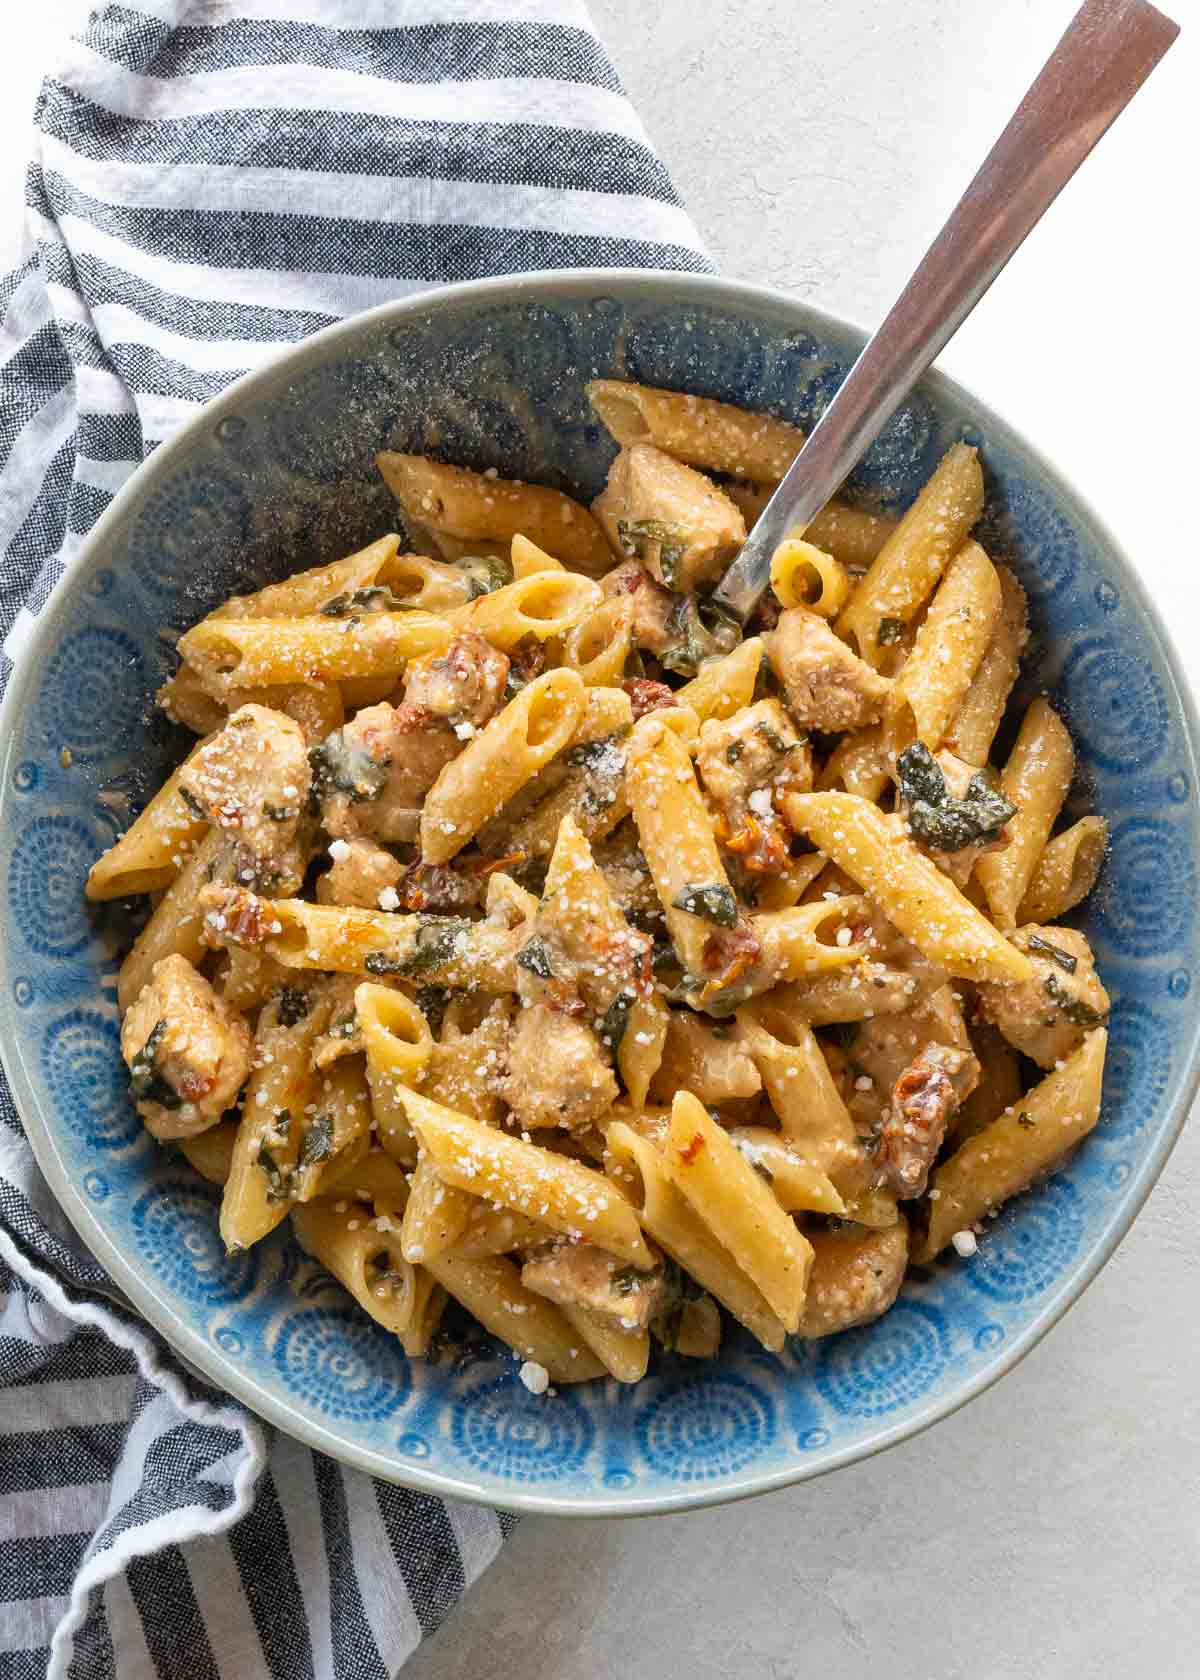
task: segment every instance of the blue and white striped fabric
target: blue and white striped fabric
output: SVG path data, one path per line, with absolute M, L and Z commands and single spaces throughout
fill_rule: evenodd
M 28 183 L 28 260 L 0 286 L 0 684 L 22 654 L 31 624 L 86 534 L 139 461 L 230 380 L 291 342 L 356 310 L 439 282 L 527 269 L 587 265 L 707 268 L 702 246 L 577 0 L 135 0 L 100 5 L 41 90 Z M 0 1680 L 30 1677 L 363 1680 L 392 1675 L 496 1554 L 508 1519 L 374 1482 L 280 1437 L 195 1378 L 130 1310 L 54 1208 L 0 1079 Z

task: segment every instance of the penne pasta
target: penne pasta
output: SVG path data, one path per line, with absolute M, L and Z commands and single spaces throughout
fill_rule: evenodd
M 421 847 L 424 860 L 434 864 L 447 862 L 527 783 L 571 740 L 586 708 L 586 690 L 577 674 L 560 668 L 530 682 L 443 770 L 427 796 L 421 814 Z
M 519 1270 L 512 1262 L 498 1255 L 471 1259 L 450 1251 L 434 1256 L 427 1268 L 440 1284 L 489 1331 L 513 1349 L 525 1361 L 542 1366 L 552 1382 L 562 1384 L 588 1380 L 606 1373 L 606 1366 L 591 1352 L 560 1308 L 527 1290 L 521 1283 Z
M 885 706 L 885 737 L 888 751 L 894 758 L 917 739 L 935 753 L 939 750 L 994 637 L 1002 606 L 1001 584 L 995 568 L 979 543 L 967 542 L 954 557 L 934 595 L 925 620 L 917 632 L 913 648 L 897 676 Z
M 850 594 L 851 581 L 845 569 L 834 557 L 800 536 L 792 535 L 782 542 L 772 554 L 770 574 L 773 591 L 782 608 L 804 607 L 827 619 L 836 617 Z
M 432 1157 L 441 1180 L 539 1221 L 575 1240 L 588 1240 L 641 1269 L 651 1269 L 654 1262 L 629 1205 L 611 1187 L 601 1174 L 582 1164 L 494 1130 L 407 1090 L 404 1099 L 411 1125 L 421 1145 Z
M 292 575 L 280 582 L 266 586 L 249 595 L 231 597 L 202 621 L 301 618 L 321 611 L 330 601 L 375 584 L 384 568 L 393 561 L 400 547 L 400 537 L 390 533 L 348 557 Z
M 623 679 L 626 663 L 632 647 L 634 608 L 632 597 L 626 596 L 609 597 L 567 632 L 563 647 L 563 664 L 577 671 L 587 687 L 619 685 Z
M 612 555 L 590 511 L 563 494 L 545 487 L 506 480 L 438 463 L 423 457 L 385 452 L 376 457 L 382 476 L 406 514 L 435 531 L 469 543 L 481 538 L 508 545 L 519 534 L 576 570 L 596 577 L 612 566 Z
M 248 686 L 299 683 L 317 687 L 344 679 L 387 676 L 398 677 L 408 660 L 445 648 L 454 631 L 445 620 L 417 610 L 404 612 L 382 611 L 344 619 L 320 616 L 286 619 L 206 620 L 181 638 L 178 651 L 219 699 Z
M 599 418 L 622 447 L 645 441 L 690 466 L 760 482 L 781 479 L 804 443 L 803 432 L 786 422 L 711 399 L 602 378 L 587 385 L 587 395 Z
M 192 850 L 209 829 L 208 821 L 187 804 L 179 791 L 180 774 L 212 736 L 200 742 L 157 792 L 129 828 L 91 867 L 84 892 L 94 902 L 165 890 L 175 878 Z
M 1044 699 L 1035 700 L 1027 710 L 1016 742 L 1000 778 L 1001 791 L 1017 810 L 1006 826 L 1008 843 L 1003 850 L 980 856 L 974 870 L 997 926 L 1010 929 L 1017 925 L 1017 912 L 1066 798 L 1074 772 L 1074 750 L 1066 727 Z
M 971 1136 L 933 1172 L 928 1230 L 914 1257 L 926 1264 L 947 1246 L 956 1232 L 967 1230 L 1042 1175 L 1054 1170 L 1098 1121 L 1107 1036 L 1103 1029 L 1091 1032 L 1073 1056 L 1053 1070 L 1015 1104 Z
M 886 638 L 892 626 L 902 627 L 910 623 L 981 515 L 983 503 L 983 480 L 976 449 L 960 442 L 951 448 L 851 595 L 836 624 L 840 635 L 855 642 L 859 656 L 878 670 L 886 664 L 888 642 L 881 639 L 881 628 Z
M 456 1246 L 467 1228 L 476 1198 L 443 1182 L 429 1156 L 421 1153 L 411 1178 L 410 1191 L 404 1211 L 401 1233 L 401 1249 L 406 1260 L 413 1264 L 422 1263 Z
M 200 841 L 164 893 L 122 964 L 118 976 L 118 1004 L 122 1011 L 127 1010 L 148 982 L 154 965 L 169 955 L 182 955 L 195 964 L 203 952 L 204 918 L 198 902 L 199 893 L 210 872 L 224 852 L 226 841 L 220 832 L 210 830 Z
M 1054 922 L 1061 919 L 1080 904 L 1094 887 L 1102 865 L 1107 844 L 1108 828 L 1104 817 L 1090 815 L 1082 818 L 1061 834 L 1046 843 L 1032 873 L 1016 914 L 1017 924 Z
M 679 1092 L 675 1099 L 663 1157 L 667 1172 L 692 1209 L 727 1252 L 737 1255 L 741 1266 L 790 1334 L 798 1330 L 813 1250 L 728 1134 L 713 1121 L 701 1103 L 688 1092 Z
M 903 935 L 950 974 L 970 979 L 1019 981 L 1029 979 L 1033 970 L 1027 960 L 876 807 L 850 793 L 790 794 L 783 800 L 789 819 L 871 895 Z
M 530 574 L 476 600 L 448 615 L 454 624 L 484 636 L 494 646 L 509 652 L 530 637 L 541 643 L 567 634 L 572 628 L 597 611 L 603 599 L 597 584 L 568 572 L 547 570 Z
M 705 661 L 695 677 L 675 692 L 675 704 L 692 710 L 701 722 L 711 718 L 726 720 L 752 703 L 763 654 L 763 642 L 758 636 L 741 641 L 730 653 Z
M 330 1203 L 317 1203 L 295 1210 L 292 1223 L 302 1247 L 321 1262 L 374 1320 L 399 1338 L 409 1354 L 416 1354 L 427 1346 L 431 1327 L 425 1319 L 436 1283 L 432 1276 L 406 1261 L 391 1221 L 366 1219 L 352 1206 L 341 1211 Z
M 1029 636 L 1026 592 L 1009 569 L 999 565 L 996 569 L 1001 591 L 1001 608 L 990 641 L 961 704 L 945 743 L 955 754 L 969 764 L 983 766 L 987 764 L 993 740 L 1000 724 L 1018 673 L 1020 657 Z

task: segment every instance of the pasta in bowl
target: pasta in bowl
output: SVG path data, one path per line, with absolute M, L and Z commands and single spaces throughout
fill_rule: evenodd
M 894 1439 L 991 1378 L 1075 1291 L 1170 1139 L 1164 1115 L 1136 1171 L 1117 1177 L 1107 1130 L 1138 1065 L 1129 1023 L 1158 1028 L 1121 915 L 1127 819 L 1111 791 L 1072 651 L 1061 676 L 1046 661 L 1057 596 L 1050 544 L 1028 565 L 1007 432 L 950 402 L 909 410 L 860 483 L 775 555 L 772 602 L 745 627 L 717 612 L 710 593 L 812 417 L 767 388 L 718 384 L 693 353 L 687 376 L 649 355 L 658 308 L 638 303 L 625 303 L 637 328 L 618 355 L 577 357 L 612 374 L 577 384 L 565 433 L 589 464 L 548 462 L 543 485 L 511 446 L 453 448 L 396 415 L 397 386 L 354 451 L 360 509 L 346 515 L 341 480 L 311 495 L 337 514 L 315 548 L 279 539 L 249 501 L 197 575 L 185 484 L 265 486 L 292 388 L 231 397 L 259 451 L 233 462 L 223 418 L 186 469 L 129 512 L 129 575 L 140 605 L 109 632 L 135 645 L 138 708 L 156 691 L 161 724 L 126 730 L 139 776 L 103 850 L 91 828 L 86 965 L 72 960 L 45 984 L 44 1068 L 82 1033 L 101 1034 L 113 1113 L 103 1126 L 70 1085 L 73 1190 L 99 1253 L 190 1354 L 257 1406 L 331 1451 L 417 1484 L 548 1509 L 658 1509 L 776 1484 Z M 129 784 L 111 764 L 122 741 L 89 738 L 84 722 L 58 711 L 54 797 L 112 811 Z M 404 361 L 404 309 L 355 340 L 360 357 L 295 376 L 304 394 Z M 612 315 L 560 280 L 553 320 L 608 333 Z M 564 400 L 534 359 L 512 409 Z M 156 1243 L 183 1221 L 199 1272 Z M 721 310 L 687 302 L 711 349 Z M 149 530 L 180 583 L 146 569 Z M 149 913 L 126 951 L 124 915 L 137 896 Z M 781 365 L 797 346 L 784 314 L 771 352 Z M 1175 753 L 1171 719 L 1142 755 Z M 1161 684 L 1145 707 L 1148 730 L 1167 704 Z M 292 437 L 287 495 L 306 453 Z M 462 331 L 452 300 L 433 319 Z M 1187 949 L 1190 904 L 1171 937 Z

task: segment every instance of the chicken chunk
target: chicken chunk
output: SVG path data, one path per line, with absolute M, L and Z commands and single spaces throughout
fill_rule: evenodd
M 597 1035 L 584 1023 L 543 1003 L 532 1003 L 520 1011 L 511 1036 L 508 1068 L 501 1091 L 521 1125 L 530 1129 L 551 1127 L 582 1128 L 607 1111 L 618 1098 L 618 1081 L 602 1055 Z
M 879 1013 L 859 1025 L 847 1049 L 847 1070 L 853 1076 L 846 1102 L 861 1134 L 877 1133 L 883 1123 L 897 1080 L 927 1046 L 940 1045 L 961 1052 L 963 1058 L 953 1077 L 957 1101 L 965 1101 L 978 1082 L 979 1070 L 955 991 L 945 983 L 909 1008 L 889 1015 Z
M 421 805 L 442 770 L 460 752 L 462 743 L 449 724 L 426 709 L 405 704 L 398 708 L 385 701 L 360 710 L 342 729 L 333 733 L 314 752 L 317 790 L 322 800 L 322 823 L 332 836 L 349 839 L 359 836 L 390 842 L 412 841 L 418 835 Z
M 954 1078 L 962 1073 L 969 1056 L 960 1050 L 933 1043 L 926 1045 L 896 1081 L 879 1139 L 876 1162 L 885 1182 L 904 1200 L 924 1195 L 929 1174 L 959 1102 Z
M 669 626 L 672 613 L 677 604 L 677 597 L 653 580 L 638 560 L 632 559 L 613 569 L 602 581 L 601 588 L 606 597 L 625 593 L 633 597 L 634 607 L 632 638 L 636 647 L 657 657 L 664 652 L 673 639 Z
M 368 839 L 358 838 L 350 840 L 335 840 L 330 850 L 334 865 L 316 883 L 316 899 L 320 904 L 390 909 L 398 908 L 396 889 L 405 873 L 404 865 L 389 852 Z
M 1080 1047 L 1088 1031 L 1104 1023 L 1110 1008 L 1109 996 L 1096 973 L 1089 943 L 1082 933 L 1067 927 L 1028 924 L 1010 935 L 1012 942 L 1028 956 L 1036 972 L 1031 980 L 1017 984 L 984 983 L 978 986 L 978 1005 L 983 1018 L 995 1025 L 1014 1047 L 1046 1069 L 1071 1056 Z
M 311 776 L 306 741 L 300 726 L 284 713 L 247 703 L 232 714 L 223 728 L 191 757 L 180 773 L 179 789 L 186 803 L 234 841 L 238 872 L 265 890 L 274 890 L 284 877 L 295 876 L 295 842 L 307 803 Z
M 833 733 L 856 729 L 878 722 L 890 684 L 837 637 L 823 618 L 798 606 L 782 613 L 776 628 L 766 639 L 768 658 L 784 690 L 788 709 L 798 726 Z
M 442 652 L 430 653 L 409 663 L 404 680 L 405 705 L 423 709 L 430 717 L 475 730 L 486 724 L 502 705 L 510 663 L 507 656 L 474 631 L 461 631 Z
M 746 870 L 756 874 L 777 874 L 785 867 L 792 834 L 773 804 L 775 792 L 807 792 L 812 787 L 812 756 L 806 739 L 799 737 L 779 701 L 765 698 L 727 720 L 710 719 L 702 726 L 696 763 L 709 798 L 717 810 L 717 838 L 727 850 L 737 856 Z
M 615 1326 L 630 1330 L 645 1330 L 662 1306 L 665 1294 L 665 1272 L 661 1266 L 650 1272 L 639 1271 L 589 1242 L 552 1241 L 531 1252 L 522 1267 L 521 1282 L 532 1292 L 561 1305 L 574 1307 Z
M 872 1229 L 851 1224 L 827 1231 L 809 1231 L 808 1236 L 814 1251 L 805 1304 L 798 1332 L 803 1339 L 814 1339 L 867 1323 L 883 1315 L 894 1303 L 905 1274 L 908 1256 L 908 1228 L 902 1217 L 894 1226 Z
M 615 550 L 642 561 L 654 579 L 667 588 L 686 592 L 719 579 L 746 537 L 745 521 L 734 503 L 704 475 L 647 443 L 637 443 L 621 451 L 611 469 L 606 487 L 592 508 Z
M 250 1070 L 251 1034 L 245 1022 L 218 997 L 209 983 L 182 955 L 174 954 L 155 964 L 149 981 L 125 1015 L 121 1031 L 122 1054 L 129 1067 L 135 1104 L 150 1133 L 161 1139 L 192 1136 L 217 1123 L 234 1102 Z

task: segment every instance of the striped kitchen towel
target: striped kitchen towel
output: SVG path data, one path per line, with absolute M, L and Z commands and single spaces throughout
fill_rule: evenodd
M 205 400 L 281 347 L 356 310 L 439 282 L 537 268 L 594 265 L 707 269 L 707 256 L 577 0 L 132 0 L 99 5 L 41 89 L 28 179 L 28 260 L 0 286 L 0 685 L 22 653 L 30 626 L 90 528 L 138 462 Z M 60 1215 L 35 1167 L 7 1090 L 0 1078 L 0 1680 L 34 1677 L 360 1680 L 393 1674 L 495 1555 L 509 1519 L 373 1481 L 280 1437 L 193 1376 L 125 1303 Z

